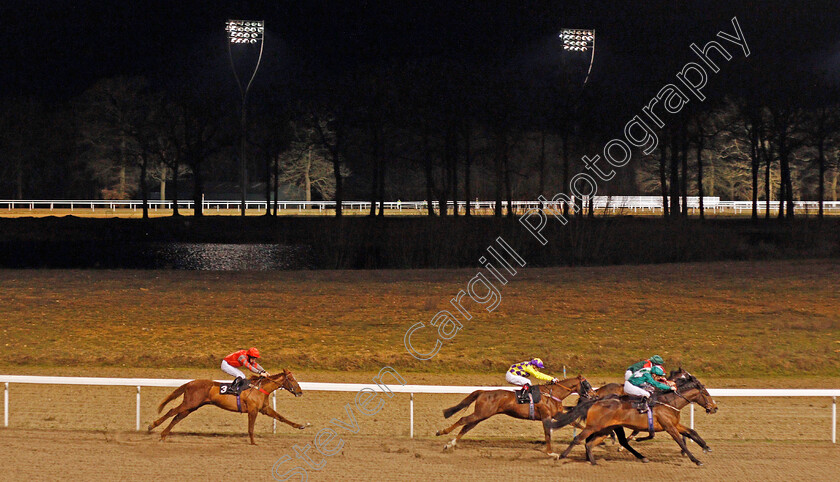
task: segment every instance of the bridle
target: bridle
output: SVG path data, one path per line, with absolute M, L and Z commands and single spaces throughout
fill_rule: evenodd
M 257 381 L 255 387 L 261 392 L 267 395 L 271 393 L 262 388 L 262 385 L 265 380 L 268 379 L 276 383 L 280 386 L 276 390 L 283 390 L 292 391 L 286 386 L 287 380 L 288 382 L 289 377 L 284 375 L 284 379 L 282 384 L 278 383 L 278 381 L 270 377 L 260 377 Z
M 578 393 L 582 397 L 587 398 L 591 398 L 589 393 L 584 394 L 580 394 L 581 389 L 584 385 L 584 383 L 588 383 L 585 378 L 581 378 L 579 384 L 581 388 L 575 389 L 571 387 L 568 387 L 558 382 L 556 383 L 551 383 L 550 385 L 558 386 L 565 389 L 570 393 Z M 548 396 L 553 400 L 557 402 L 562 402 L 562 399 L 560 399 L 551 394 L 551 391 L 549 390 Z M 588 392 L 592 390 L 590 384 Z
M 686 371 L 683 379 L 691 383 L 691 382 L 696 383 L 701 393 L 706 390 L 705 386 L 695 377 Z M 690 404 L 695 403 L 688 399 L 680 393 L 678 388 L 676 387 L 672 392 Z M 707 412 L 711 409 L 703 405 L 703 407 Z M 664 405 L 668 406 L 673 409 L 679 411 L 674 407 L 672 407 L 666 404 L 662 403 Z

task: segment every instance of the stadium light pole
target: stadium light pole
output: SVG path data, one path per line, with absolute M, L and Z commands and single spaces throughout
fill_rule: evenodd
M 564 28 L 559 35 L 563 42 L 563 49 L 572 52 L 582 52 L 591 51 L 590 61 L 585 80 L 584 85 L 587 83 L 594 60 L 595 48 L 595 29 L 572 29 Z
M 261 61 L 264 43 L 264 21 L 238 20 L 227 20 L 226 25 L 228 40 L 227 44 L 230 62 L 241 96 L 241 107 L 240 130 L 241 137 L 240 152 L 241 176 L 242 189 L 241 196 L 241 215 L 245 217 L 246 211 L 247 185 L 246 140 L 246 112 L 248 91 L 255 77 Z M 251 76 L 244 88 L 238 74 L 233 59 L 233 45 L 239 53 L 246 48 L 256 47 L 259 43 L 259 56 Z

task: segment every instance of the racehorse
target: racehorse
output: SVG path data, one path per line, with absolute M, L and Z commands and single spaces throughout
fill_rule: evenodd
M 615 383 L 608 383 L 601 387 L 594 390 L 597 398 L 605 398 L 611 396 L 618 396 L 625 395 L 623 388 L 623 384 Z M 632 440 L 643 441 L 649 440 L 653 438 L 653 433 L 640 438 L 635 437 L 641 432 L 638 430 L 633 430 L 631 434 L 627 438 L 628 441 Z M 682 370 L 672 370 L 666 380 L 674 381 L 684 377 L 686 372 Z M 617 441 L 616 434 L 614 431 L 610 436 L 614 445 Z M 707 446 L 703 448 L 704 452 L 711 452 L 711 448 Z M 623 447 L 619 446 L 617 450 L 622 451 Z M 686 436 L 683 434 L 683 440 L 686 441 Z
M 241 393 L 239 403 L 236 396 L 227 394 L 220 394 L 220 383 L 212 380 L 193 380 L 179 387 L 163 400 L 158 408 L 158 414 L 170 402 L 183 394 L 183 399 L 180 405 L 171 409 L 164 415 L 148 426 L 148 433 L 174 415 L 173 421 L 161 432 L 161 441 L 164 441 L 175 424 L 179 422 L 191 413 L 204 405 L 211 404 L 228 411 L 248 413 L 248 431 L 251 445 L 256 445 L 254 438 L 254 425 L 258 412 L 296 428 L 301 429 L 308 427 L 309 423 L 304 425 L 291 422 L 280 415 L 268 405 L 268 395 L 278 389 L 285 389 L 297 397 L 302 396 L 302 391 L 292 373 L 285 369 L 281 372 L 270 376 L 250 378 L 251 388 L 245 390 Z
M 454 439 L 445 445 L 444 449 L 454 449 L 459 439 L 475 427 L 480 422 L 500 413 L 516 418 L 522 419 L 543 420 L 546 443 L 546 452 L 551 454 L 551 431 L 545 424 L 553 416 L 563 411 L 562 400 L 573 393 L 577 393 L 584 397 L 592 397 L 592 387 L 582 375 L 576 377 L 540 386 L 541 399 L 538 403 L 534 403 L 533 418 L 530 413 L 530 403 L 521 404 L 517 401 L 515 392 L 503 389 L 495 390 L 477 390 L 473 392 L 458 404 L 443 411 L 444 417 L 448 418 L 458 411 L 475 402 L 474 412 L 467 416 L 462 417 L 450 427 L 437 432 L 436 436 L 445 435 L 459 427 L 464 426 Z
M 618 436 L 619 443 L 637 458 L 645 462 L 649 461 L 627 443 L 623 427 L 641 431 L 648 431 L 647 414 L 639 412 L 626 397 L 601 399 L 583 400 L 571 411 L 556 416 L 554 421 L 544 420 L 544 428 L 549 430 L 567 425 L 577 420 L 585 418 L 586 426 L 572 441 L 568 447 L 558 458 L 566 458 L 574 446 L 585 440 L 587 458 L 592 465 L 597 465 L 591 450 L 613 432 Z M 653 431 L 666 431 L 678 444 L 691 461 L 698 465 L 703 465 L 688 449 L 681 435 L 686 436 L 698 443 L 706 452 L 708 447 L 704 440 L 692 429 L 684 426 L 679 422 L 681 409 L 690 403 L 697 403 L 704 407 L 708 413 L 715 413 L 718 407 L 701 382 L 692 375 L 681 368 L 672 374 L 677 386 L 677 390 L 658 394 L 653 409 Z

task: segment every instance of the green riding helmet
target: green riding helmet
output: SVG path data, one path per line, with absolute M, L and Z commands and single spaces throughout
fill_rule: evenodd
M 654 375 L 663 376 L 665 375 L 664 372 L 660 366 L 655 366 L 651 369 L 651 373 Z
M 657 355 L 655 355 L 650 358 L 650 360 L 651 362 L 656 365 L 664 365 L 664 361 L 661 356 Z

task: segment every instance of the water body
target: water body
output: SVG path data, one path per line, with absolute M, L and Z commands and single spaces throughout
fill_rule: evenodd
M 316 266 L 312 250 L 307 246 L 293 246 L 274 244 L 231 244 L 209 243 L 117 243 L 95 242 L 67 243 L 50 242 L 0 243 L 0 268 L 19 269 L 159 269 L 221 271 L 262 271 L 312 269 Z

